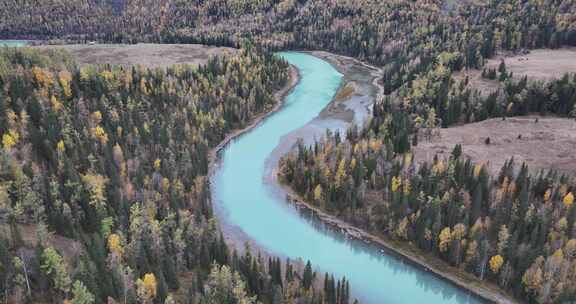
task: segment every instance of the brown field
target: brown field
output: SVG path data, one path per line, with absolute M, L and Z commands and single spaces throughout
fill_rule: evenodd
M 82 252 L 82 244 L 75 240 L 62 236 L 51 233 L 49 233 L 46 241 L 48 245 L 54 247 L 63 257 L 69 264 Z M 18 224 L 18 229 L 24 245 L 28 248 L 33 248 L 38 243 L 37 226 L 34 224 Z M 9 230 L 9 226 L 5 224 L 0 224 L 0 231 L 2 231 L 8 235 Z
M 422 139 L 414 150 L 417 161 L 432 160 L 436 153 L 441 157 L 448 158 L 452 150 L 456 144 L 461 144 L 464 156 L 470 157 L 472 160 L 486 164 L 491 174 L 498 174 L 505 161 L 513 157 L 518 165 L 524 161 L 533 169 L 552 169 L 575 176 L 576 170 L 576 120 L 572 119 L 532 116 L 508 118 L 504 120 L 497 118 L 475 123 L 443 129 L 439 129 L 440 135 L 427 142 Z M 490 145 L 485 144 L 485 139 L 490 136 Z M 538 117 L 538 123 L 534 122 Z
M 526 76 L 530 79 L 535 80 L 548 80 L 561 77 L 567 73 L 576 73 L 576 48 L 563 48 L 554 50 L 548 49 L 539 49 L 530 51 L 527 55 L 505 56 L 499 56 L 489 61 L 487 67 L 497 68 L 500 63 L 501 59 L 504 59 L 507 68 L 509 72 L 513 72 L 516 78 Z
M 545 81 L 561 77 L 567 73 L 576 73 L 576 48 L 551 49 L 543 49 L 531 50 L 528 54 L 518 55 L 509 55 L 501 54 L 489 60 L 486 64 L 486 69 L 493 68 L 497 69 L 502 59 L 504 59 L 508 72 L 512 72 L 515 80 L 527 75 L 529 80 L 540 80 Z M 487 94 L 501 87 L 500 83 L 496 80 L 483 79 L 481 76 L 481 70 L 465 70 L 454 74 L 454 79 L 458 81 L 464 79 L 467 75 L 470 80 L 470 86 L 479 89 L 483 94 Z
M 198 65 L 206 63 L 210 57 L 225 53 L 232 53 L 237 51 L 236 49 L 223 47 L 213 47 L 195 44 L 138 44 L 130 45 L 108 44 L 97 44 L 93 45 L 85 44 L 79 44 L 75 45 L 51 45 L 39 46 L 39 48 L 63 48 L 70 52 L 80 64 L 117 64 L 126 66 L 137 65 L 142 65 L 153 68 L 158 67 L 164 67 L 176 64 L 187 64 Z

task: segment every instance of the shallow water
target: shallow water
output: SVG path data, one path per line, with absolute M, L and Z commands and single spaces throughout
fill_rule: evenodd
M 28 45 L 29 42 L 25 40 L 0 40 L 0 47 L 4 46 L 11 47 L 22 47 Z
M 276 185 L 270 182 L 270 174 L 277 164 L 278 157 L 289 149 L 302 132 L 296 131 L 304 126 L 316 130 L 317 134 L 306 134 L 308 140 L 323 132 L 323 128 L 343 128 L 342 123 L 326 121 L 316 123 L 313 127 L 309 124 L 331 100 L 340 84 L 342 77 L 329 63 L 307 54 L 288 52 L 279 54 L 299 69 L 301 79 L 299 83 L 287 97 L 281 110 L 267 118 L 257 127 L 232 141 L 220 154 L 220 162 L 211 180 L 216 212 L 223 224 L 240 230 L 259 246 L 271 253 L 294 259 L 310 260 L 319 270 L 332 273 L 338 277 L 346 276 L 351 284 L 352 295 L 363 303 L 480 303 L 479 299 L 430 273 L 393 255 L 382 252 L 373 246 L 362 242 L 348 239 L 342 234 L 327 228 L 313 216 L 299 211 L 286 202 L 286 194 Z

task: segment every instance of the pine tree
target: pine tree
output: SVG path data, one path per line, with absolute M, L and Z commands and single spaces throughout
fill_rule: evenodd
M 312 267 L 310 261 L 308 261 L 305 266 L 303 275 L 301 283 L 301 285 L 304 289 L 308 290 L 312 286 L 313 280 L 313 272 Z

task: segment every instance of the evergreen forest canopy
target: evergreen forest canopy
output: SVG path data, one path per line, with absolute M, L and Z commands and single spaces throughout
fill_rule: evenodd
M 275 104 L 274 91 L 286 85 L 289 77 L 287 62 L 268 53 L 247 50 L 237 55 L 212 58 L 204 67 L 176 66 L 165 69 L 127 68 L 106 65 L 78 67 L 65 52 L 0 48 L 0 133 L 2 137 L 0 165 L 0 295 L 10 303 L 59 303 L 103 303 L 111 299 L 120 303 L 273 303 L 297 301 L 321 304 L 324 298 L 335 299 L 329 303 L 348 303 L 349 283 L 326 276 L 326 291 L 312 287 L 315 275 L 309 262 L 305 266 L 272 258 L 265 259 L 247 249 L 242 256 L 228 249 L 213 216 L 207 178 L 209 152 L 232 130 L 243 126 L 256 115 L 264 112 Z
M 206 174 L 208 153 L 226 134 L 273 105 L 272 92 L 287 82 L 287 64 L 267 52 L 279 49 L 320 49 L 354 57 L 382 67 L 384 92 L 388 95 L 374 105 L 373 116 L 362 131 L 354 128 L 345 135 L 330 134 L 310 148 L 302 145 L 281 163 L 280 177 L 312 203 L 366 230 L 411 243 L 474 275 L 494 283 L 525 301 L 545 303 L 573 300 L 576 296 L 576 209 L 573 205 L 576 185 L 573 179 L 553 172 L 531 173 L 526 166 L 508 162 L 497 176 L 490 176 L 482 165 L 463 158 L 460 146 L 455 147 L 451 158 L 417 166 L 409 149 L 431 136 L 435 127 L 536 112 L 576 116 L 576 75 L 544 83 L 511 77 L 505 66 L 484 73 L 487 78 L 498 80 L 503 88 L 486 96 L 471 88 L 467 79 L 458 82 L 451 76 L 460 69 L 479 68 L 498 52 L 516 52 L 526 49 L 576 46 L 576 2 L 569 0 L 435 1 L 319 0 L 194 0 L 109 0 L 11 1 L 0 2 L 0 32 L 2 36 L 76 41 L 188 43 L 239 46 L 246 40 L 267 51 L 253 50 L 234 57 L 213 59 L 202 68 L 174 67 L 163 70 L 102 66 L 78 67 L 65 54 L 3 49 L 0 59 L 0 132 L 3 150 L 0 165 L 0 218 L 11 227 L 0 246 L 0 290 L 6 295 L 30 298 L 31 291 L 57 299 L 93 298 L 99 302 L 107 298 L 162 302 L 185 281 L 191 303 L 217 301 L 280 303 L 280 298 L 320 303 L 348 303 L 347 284 L 326 276 L 324 290 L 313 290 L 310 263 L 301 273 L 273 258 L 267 263 L 249 254 L 240 257 L 228 251 L 212 218 Z M 66 259 L 46 242 L 47 229 L 81 242 L 83 250 L 73 262 L 74 274 L 62 266 Z M 18 226 L 32 222 L 39 223 L 36 247 L 24 248 Z M 193 280 L 182 280 L 182 273 L 192 273 Z
M 496 50 L 516 50 L 551 47 L 556 48 L 565 45 L 576 45 L 576 6 L 572 0 L 541 0 L 415 1 L 343 0 L 331 1 L 309 0 L 213 0 L 209 1 L 167 0 L 85 0 L 43 1 L 33 0 L 19 1 L 13 0 L 0 3 L 0 33 L 7 37 L 54 38 L 68 38 L 76 41 L 190 43 L 239 46 L 246 37 L 261 45 L 277 49 L 320 49 L 351 56 L 385 67 L 384 84 L 388 94 L 404 83 L 413 79 L 432 65 L 441 52 L 455 53 L 459 56 L 456 62 L 464 67 L 481 67 L 485 59 L 494 55 Z

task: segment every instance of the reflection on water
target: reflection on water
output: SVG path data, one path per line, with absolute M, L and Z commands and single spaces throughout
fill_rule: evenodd
M 211 178 L 215 210 L 226 232 L 237 229 L 271 253 L 294 259 L 309 260 L 322 271 L 330 272 L 339 277 L 345 276 L 349 279 L 353 296 L 366 303 L 480 303 L 479 299 L 422 269 L 390 253 L 382 252 L 375 246 L 347 238 L 344 234 L 323 224 L 312 214 L 296 210 L 286 199 L 286 193 L 276 184 L 270 181 L 279 156 L 288 151 L 299 137 L 304 137 L 306 142 L 311 142 L 314 137 L 318 138 L 325 132 L 325 128 L 340 129 L 347 126 L 341 122 L 332 120 L 320 121 L 314 119 L 331 100 L 340 84 L 342 77 L 330 64 L 310 55 L 290 52 L 281 54 L 300 71 L 301 81 L 287 97 L 282 109 L 262 122 L 258 127 L 232 141 L 220 154 L 220 164 Z
M 427 291 L 433 292 L 441 295 L 444 300 L 449 300 L 456 297 L 456 303 L 473 303 L 480 300 L 473 294 L 465 292 L 461 292 L 459 289 L 449 285 L 442 281 L 433 273 L 429 272 L 421 267 L 401 257 L 396 253 L 365 240 L 360 240 L 349 235 L 342 229 L 326 223 L 320 220 L 316 212 L 307 208 L 303 208 L 293 204 L 293 207 L 303 219 L 316 230 L 331 238 L 335 241 L 339 242 L 347 246 L 356 254 L 368 254 L 387 267 L 391 269 L 394 274 L 408 273 L 417 271 L 421 273 L 416 276 L 417 286 Z

